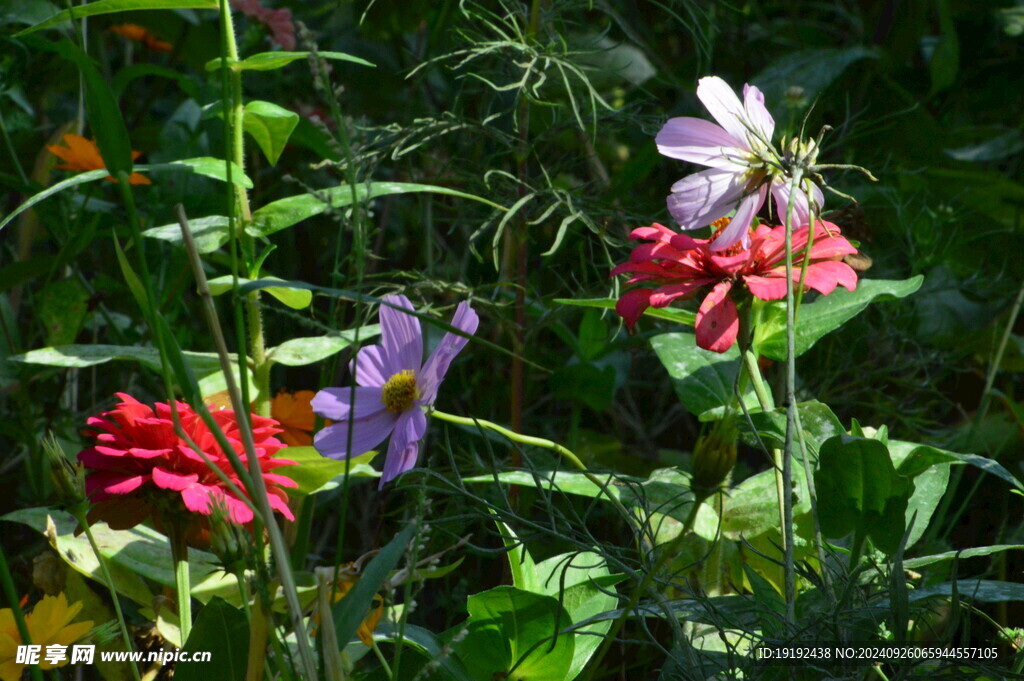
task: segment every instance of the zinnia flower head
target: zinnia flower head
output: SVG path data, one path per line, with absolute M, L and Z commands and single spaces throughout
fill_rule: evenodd
M 700 78 L 697 90 L 698 97 L 719 125 L 694 117 L 671 118 L 655 137 L 660 154 L 711 168 L 679 180 L 673 185 L 667 203 L 670 213 L 685 231 L 707 226 L 735 210 L 730 227 L 721 232 L 712 244 L 712 250 L 722 251 L 739 242 L 749 247 L 748 228 L 765 201 L 769 186 L 774 199 L 777 219 L 785 222 L 790 198 L 790 185 L 784 162 L 770 142 L 776 124 L 764 104 L 764 96 L 756 86 L 745 85 L 743 102 L 720 77 Z M 808 224 L 810 220 L 807 191 L 819 213 L 825 201 L 821 189 L 806 179 L 797 191 L 793 208 L 795 225 Z M 813 151 L 812 143 L 804 143 L 804 147 Z
M 652 282 L 656 288 L 636 288 L 625 293 L 617 302 L 616 311 L 631 329 L 647 307 L 665 307 L 675 300 L 688 298 L 706 286 L 712 287 L 698 309 L 695 328 L 698 347 L 717 352 L 726 352 L 736 340 L 739 325 L 737 307 L 731 296 L 735 287 L 745 287 L 754 297 L 768 301 L 783 299 L 786 295 L 785 256 L 785 227 L 759 226 L 749 234 L 750 246 L 737 244 L 724 252 L 716 251 L 713 246 L 714 234 L 709 240 L 695 239 L 656 224 L 634 229 L 629 238 L 648 242 L 635 247 L 629 261 L 612 269 L 612 275 L 627 273 L 632 275 L 628 283 Z M 818 220 L 804 281 L 805 287 L 827 295 L 840 285 L 852 291 L 857 285 L 857 273 L 841 259 L 857 251 L 841 234 L 837 225 Z M 810 230 L 806 225 L 793 231 L 792 240 L 794 256 L 793 278 L 795 286 L 800 282 L 803 256 Z M 715 224 L 721 232 L 728 230 L 731 225 L 725 219 Z
M 66 665 L 69 661 L 68 656 L 57 662 L 46 661 L 45 653 L 48 645 L 70 646 L 83 638 L 93 627 L 93 621 L 72 622 L 84 605 L 80 602 L 69 604 L 64 593 L 60 593 L 55 596 L 44 596 L 24 618 L 32 644 L 41 646 L 39 667 L 46 670 Z M 17 646 L 24 645 L 11 608 L 0 609 L 0 681 L 18 681 L 27 665 L 17 662 Z
M 422 408 L 431 406 L 452 360 L 469 341 L 466 337 L 447 332 L 427 361 L 423 362 L 423 336 L 418 319 L 402 310 L 413 311 L 413 306 L 404 295 L 384 297 L 380 310 L 381 344 L 362 348 L 350 365 L 357 387 L 326 388 L 318 392 L 311 402 L 315 413 L 336 421 L 316 434 L 314 444 L 322 454 L 336 459 L 358 456 L 372 449 L 391 435 L 380 486 L 415 466 L 418 457 L 419 441 L 426 431 L 426 418 Z M 478 326 L 478 316 L 466 301 L 458 306 L 452 321 L 452 326 L 471 336 Z
M 215 502 L 222 503 L 231 522 L 243 524 L 253 520 L 253 511 L 229 489 L 194 450 L 175 433 L 169 404 L 157 403 L 155 409 L 119 392 L 122 402 L 114 409 L 87 421 L 88 426 L 95 432 L 95 445 L 79 453 L 78 458 L 88 470 L 85 489 L 100 510 L 99 516 L 117 529 L 133 526 L 154 512 L 189 513 L 210 516 Z M 266 486 L 271 508 L 294 521 L 284 488 L 298 486 L 291 478 L 272 472 L 278 467 L 292 465 L 296 462 L 273 457 L 285 445 L 274 436 L 281 430 L 273 419 L 250 415 L 256 452 Z M 197 413 L 187 403 L 175 402 L 182 428 L 211 462 L 242 490 L 243 485 L 210 431 Z M 243 464 L 248 464 L 234 411 L 225 409 L 211 413 Z
M 50 145 L 46 147 L 49 151 L 66 162 L 55 166 L 57 169 L 76 171 L 87 171 L 105 169 L 106 167 L 98 148 L 95 142 L 75 134 L 65 134 L 62 141 L 68 146 Z M 127 178 L 130 185 L 148 185 L 152 184 L 150 179 L 140 173 L 134 172 Z M 132 150 L 132 161 L 140 156 L 142 152 Z M 113 177 L 108 176 L 106 180 L 116 182 Z

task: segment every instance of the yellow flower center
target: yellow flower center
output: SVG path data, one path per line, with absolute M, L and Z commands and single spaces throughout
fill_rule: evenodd
M 388 411 L 395 413 L 401 413 L 410 408 L 418 397 L 418 389 L 415 378 L 415 372 L 411 370 L 404 370 L 393 375 L 387 380 L 382 389 L 382 401 Z
M 713 230 L 712 236 L 708 239 L 710 243 L 717 239 L 730 223 L 732 218 L 724 217 L 716 220 L 710 224 Z M 716 254 L 724 257 L 730 257 L 738 254 L 746 250 L 740 240 L 728 248 Z M 754 230 L 748 230 L 750 234 Z

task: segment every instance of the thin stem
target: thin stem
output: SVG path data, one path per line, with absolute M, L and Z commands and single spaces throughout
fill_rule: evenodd
M 84 531 L 96 559 L 101 569 L 103 580 L 108 589 L 118 622 L 123 644 L 128 652 L 133 652 L 133 647 L 114 582 L 109 570 L 105 557 L 101 553 L 93 534 L 82 505 L 78 505 L 73 513 Z M 131 660 L 129 665 L 135 681 L 140 681 L 140 675 L 135 661 Z
M 389 681 L 394 678 L 390 667 L 385 657 L 380 650 L 376 640 L 371 640 L 371 648 L 381 664 Z
M 237 422 L 250 470 L 252 496 L 259 510 L 257 517 L 262 517 L 270 539 L 271 549 L 278 572 L 294 630 L 304 674 L 309 679 L 317 679 L 315 658 L 303 625 L 301 605 L 298 598 L 295 581 L 290 569 L 288 550 L 269 503 L 266 485 L 256 452 L 251 423 L 243 416 L 248 414 L 248 406 L 244 404 L 233 374 L 230 358 L 202 264 L 183 209 L 179 203 L 177 211 L 185 245 L 200 294 L 203 312 L 211 332 L 228 389 L 234 411 L 239 416 Z
M 754 352 L 748 348 L 743 354 L 745 365 L 761 409 L 766 412 L 771 410 L 771 404 Z M 785 524 L 785 508 L 786 488 L 783 472 L 782 450 L 774 447 L 771 452 L 775 477 L 780 526 Z M 783 550 L 788 544 L 788 539 L 783 532 Z
M 179 520 L 174 520 L 171 525 L 169 535 L 172 560 L 174 566 L 177 597 L 177 607 L 182 646 L 184 646 L 191 631 L 192 620 L 190 579 L 188 557 L 188 546 L 185 538 L 186 529 Z

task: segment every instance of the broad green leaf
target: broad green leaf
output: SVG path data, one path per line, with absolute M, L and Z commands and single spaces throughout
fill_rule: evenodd
M 199 253 L 204 254 L 216 251 L 230 239 L 230 222 L 227 216 L 210 216 L 189 220 L 189 227 Z M 148 229 L 142 232 L 143 237 L 158 239 L 170 242 L 178 246 L 183 246 L 183 239 L 180 225 L 176 222 L 174 223 Z
M 731 539 L 752 538 L 779 527 L 780 520 L 779 516 L 778 495 L 774 468 L 756 474 L 744 480 L 729 491 L 725 498 L 721 529 L 724 535 Z M 795 461 L 793 468 L 794 497 L 793 512 L 796 516 L 810 511 L 810 500 L 803 467 L 799 461 Z
M 812 462 L 816 461 L 817 452 L 823 442 L 832 437 L 846 432 L 838 418 L 827 405 L 815 400 L 798 403 L 798 411 L 806 445 Z M 751 414 L 751 419 L 759 437 L 770 446 L 784 447 L 786 427 L 786 412 L 783 407 L 772 411 Z M 749 439 L 751 446 L 760 446 L 756 439 Z M 741 426 L 746 428 L 746 419 L 742 419 Z
M 443 644 L 433 633 L 426 629 L 406 622 L 402 628 L 402 635 L 401 639 L 404 645 L 410 646 L 428 660 L 437 663 L 442 679 L 447 678 L 448 681 L 475 681 L 457 657 L 443 652 Z M 400 639 L 398 633 L 391 625 L 389 621 L 382 621 L 374 632 L 373 637 L 375 641 L 393 643 Z
M 504 544 L 507 549 L 506 556 L 509 562 L 510 571 L 514 587 L 526 591 L 540 593 L 538 580 L 540 576 L 531 555 L 525 545 L 508 525 L 496 519 L 495 521 Z
M 25 260 L 16 261 L 0 269 L 0 294 L 13 288 L 38 277 L 48 275 L 56 259 L 55 256 L 47 255 L 38 256 Z
M 1024 601 L 1024 584 L 989 580 L 962 579 L 956 582 L 959 599 L 966 602 L 981 602 L 988 603 Z M 909 601 L 914 602 L 935 596 L 952 597 L 952 583 L 947 582 L 909 591 Z
M 357 334 L 355 330 L 348 330 L 333 335 L 316 337 L 294 338 L 270 349 L 267 353 L 268 360 L 288 366 L 302 366 L 315 363 L 335 354 L 348 347 L 354 342 Z M 380 326 L 375 324 L 364 326 L 359 329 L 358 335 L 361 342 L 367 341 L 380 333 Z
M 292 132 L 298 123 L 299 115 L 278 105 L 264 101 L 252 101 L 244 106 L 243 127 L 255 140 L 272 166 L 276 164 L 287 143 Z
M 312 291 L 290 287 L 271 287 L 263 289 L 269 294 L 285 305 L 293 309 L 304 309 L 312 303 Z M 211 294 L 216 296 L 231 290 L 234 282 L 232 275 L 225 275 L 208 281 Z M 268 276 L 263 276 L 262 281 L 285 281 L 276 277 Z M 238 278 L 239 285 L 249 283 L 250 279 Z
M 499 209 L 502 207 L 484 198 L 452 189 L 430 185 L 394 182 L 374 182 L 358 185 L 354 190 L 346 185 L 330 188 L 314 193 L 299 195 L 275 201 L 253 212 L 253 224 L 246 229 L 252 236 L 265 236 L 294 225 L 304 220 L 332 209 L 341 208 L 352 204 L 353 200 L 364 201 L 383 196 L 421 192 L 443 194 L 478 201 Z
M 379 551 L 362 572 L 358 581 L 346 595 L 332 607 L 332 615 L 339 647 L 345 646 L 355 635 L 366 615 L 372 608 L 374 597 L 390 574 L 397 566 L 416 530 L 416 524 L 410 523 Z
M 313 53 L 305 51 L 274 51 L 255 54 L 230 65 L 233 70 L 240 71 L 250 70 L 263 71 L 278 69 L 297 60 L 304 59 Z M 318 51 L 317 55 L 325 59 L 346 61 L 369 67 L 375 68 L 374 64 L 363 59 L 345 53 L 329 51 Z M 219 57 L 208 62 L 205 67 L 207 71 L 214 71 L 220 68 L 222 61 Z
M 996 545 L 944 552 L 944 553 L 903 560 L 904 568 L 916 569 L 937 563 L 957 559 L 966 559 L 975 557 L 986 556 L 1007 551 L 1024 551 L 1024 545 L 1014 544 L 1010 545 Z
M 66 10 L 58 13 L 42 22 L 20 32 L 15 36 L 20 36 L 67 22 L 71 20 L 72 14 L 77 19 L 104 14 L 138 10 L 173 9 L 209 9 L 214 10 L 218 8 L 218 0 L 97 0 L 97 1 L 82 5 L 75 5 L 72 11 Z
M 886 446 L 880 441 L 840 434 L 824 442 L 819 451 L 819 467 L 815 474 L 815 478 L 822 532 L 828 538 L 840 538 L 854 531 L 859 536 L 870 537 L 877 548 L 890 555 L 897 551 L 906 529 L 906 509 L 914 485 L 910 479 L 897 473 Z
M 40 291 L 35 300 L 36 312 L 46 331 L 46 340 L 49 345 L 60 345 L 73 343 L 86 318 L 89 296 L 77 280 L 67 279 L 50 283 Z
M 118 591 L 143 606 L 151 606 L 154 595 L 145 584 L 143 577 L 170 588 L 176 585 L 169 543 L 166 537 L 142 524 L 126 530 L 112 530 L 103 522 L 97 522 L 90 526 L 101 553 L 111 571 Z M 3 516 L 3 520 L 24 524 L 47 537 L 59 555 L 70 567 L 101 584 L 105 584 L 99 564 L 84 532 L 75 537 L 76 520 L 69 513 L 58 509 L 41 507 L 19 510 Z M 237 598 L 237 580 L 220 569 L 218 559 L 213 554 L 196 549 L 189 549 L 189 566 L 193 597 L 204 603 L 216 595 L 230 599 Z M 55 531 L 55 539 L 47 533 L 48 522 L 51 518 Z
M 470 617 L 467 623 L 469 633 L 456 647 L 456 651 L 474 677 L 481 679 L 506 678 L 515 681 L 565 681 L 573 660 L 574 636 L 559 632 L 571 624 L 570 616 L 555 598 L 525 591 L 508 586 L 501 586 L 468 597 L 467 607 Z
M 909 532 L 906 544 L 908 548 L 913 546 L 925 533 L 933 515 L 945 493 L 949 481 L 951 464 L 939 461 L 926 468 L 917 467 L 912 464 L 904 467 L 906 460 L 920 445 L 913 443 L 894 440 L 889 440 L 887 444 L 891 458 L 898 473 L 912 479 L 914 484 L 914 490 L 909 500 L 905 516 L 908 528 L 912 517 L 915 523 Z
M 223 160 L 210 157 L 201 157 L 166 163 L 134 166 L 133 170 L 137 172 L 164 171 L 180 172 L 185 171 L 219 180 L 226 181 L 225 164 Z M 0 230 L 23 212 L 47 198 L 71 187 L 93 181 L 102 180 L 110 175 L 106 169 L 83 172 L 57 183 L 34 195 L 20 205 L 0 222 Z M 252 189 L 252 182 L 236 165 L 232 164 L 232 183 Z
M 678 323 L 691 327 L 695 325 L 696 312 L 675 308 L 656 308 L 650 307 L 645 310 L 643 314 L 650 317 Z M 559 304 L 601 309 L 614 310 L 617 302 L 615 298 L 575 299 L 565 299 L 559 298 L 552 301 Z
M 878 59 L 879 50 L 856 45 L 852 47 L 808 49 L 790 52 L 770 64 L 752 79 L 751 83 L 758 86 L 764 93 L 766 100 L 778 114 L 787 101 L 795 108 L 802 108 L 812 104 L 817 96 L 840 76 L 845 69 L 855 62 L 865 59 Z M 794 87 L 800 88 L 799 98 L 787 97 L 787 91 Z
M 156 371 L 162 370 L 158 349 L 151 347 L 105 345 L 96 345 L 64 345 L 38 349 L 8 358 L 9 360 L 32 364 L 72 368 L 81 368 L 105 363 L 114 360 L 135 360 Z M 210 353 L 183 351 L 185 358 L 193 367 L 196 373 L 201 375 L 220 370 L 220 365 L 216 353 Z
M 295 461 L 298 465 L 292 466 L 283 466 L 275 470 L 276 473 L 290 478 L 298 483 L 298 488 L 289 488 L 289 494 L 306 495 L 324 491 L 326 484 L 345 475 L 348 466 L 350 478 L 380 478 L 380 473 L 374 470 L 369 464 L 378 453 L 374 450 L 345 462 L 322 456 L 312 445 L 303 447 L 289 447 L 281 451 L 278 458 Z
M 208 602 L 198 614 L 188 639 L 182 649 L 191 658 L 195 652 L 212 652 L 209 662 L 177 662 L 173 677 L 179 681 L 206 681 L 213 678 L 219 681 L 242 681 L 245 677 L 248 660 L 249 640 L 249 623 L 245 613 L 220 598 L 215 597 Z
M 900 281 L 880 280 L 860 280 L 854 292 L 839 287 L 833 292 L 799 308 L 795 338 L 796 354 L 800 355 L 807 351 L 821 338 L 861 312 L 875 299 L 886 300 L 905 297 L 917 291 L 923 282 L 923 275 L 918 275 L 909 279 Z M 777 361 L 785 361 L 787 349 L 784 306 L 778 306 L 783 313 L 770 316 L 755 331 L 755 344 L 759 353 Z
M 733 403 L 738 371 L 741 363 L 738 347 L 734 344 L 726 353 L 715 353 L 698 347 L 692 334 L 668 333 L 654 336 L 649 341 L 671 378 L 677 395 L 688 410 L 702 420 L 711 420 L 721 417 L 725 405 Z M 744 396 L 744 403 L 749 411 L 760 411 L 760 405 L 752 388 L 748 388 Z

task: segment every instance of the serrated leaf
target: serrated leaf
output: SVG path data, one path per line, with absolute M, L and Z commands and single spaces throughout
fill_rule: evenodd
M 276 164 L 299 120 L 298 114 L 272 103 L 263 101 L 252 101 L 244 106 L 243 129 L 252 136 L 272 166 Z

